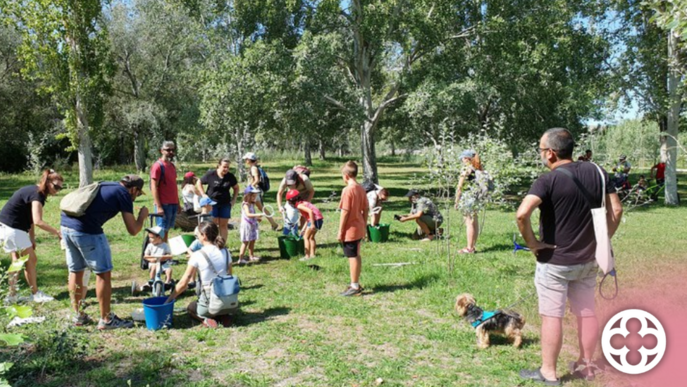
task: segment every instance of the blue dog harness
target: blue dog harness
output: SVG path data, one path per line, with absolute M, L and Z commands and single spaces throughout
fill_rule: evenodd
M 498 311 L 483 311 L 482 314 L 479 319 L 478 319 L 471 323 L 474 329 L 475 328 L 476 328 L 488 320 L 496 316 L 502 312 Z

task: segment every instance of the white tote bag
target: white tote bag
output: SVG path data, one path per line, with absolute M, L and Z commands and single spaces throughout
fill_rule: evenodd
M 615 264 L 611 243 L 608 233 L 606 202 L 605 200 L 606 194 L 605 180 L 602 170 L 598 165 L 594 164 L 598 170 L 602 183 L 602 203 L 601 207 L 591 209 L 596 242 L 596 259 L 597 263 L 604 274 L 607 274 L 614 270 Z

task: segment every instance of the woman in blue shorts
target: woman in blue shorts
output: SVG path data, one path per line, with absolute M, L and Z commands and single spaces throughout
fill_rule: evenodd
M 235 204 L 237 198 L 239 187 L 236 177 L 229 171 L 230 163 L 230 159 L 224 158 L 219 161 L 216 170 L 210 170 L 197 182 L 197 186 L 201 194 L 210 198 L 217 203 L 213 208 L 212 214 L 214 223 L 219 226 L 220 236 L 226 241 L 228 233 L 228 223 L 231 216 L 231 209 Z M 207 189 L 203 190 L 203 185 L 207 185 Z M 233 196 L 230 191 L 233 190 Z

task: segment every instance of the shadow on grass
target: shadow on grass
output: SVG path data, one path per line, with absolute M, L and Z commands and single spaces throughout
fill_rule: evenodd
M 512 345 L 512 342 L 506 337 L 502 335 L 494 334 L 490 334 L 490 346 L 507 346 Z M 530 347 L 534 344 L 539 343 L 539 339 L 532 338 L 528 337 L 523 337 L 522 340 L 521 349 Z
M 440 276 L 436 274 L 429 275 L 425 275 L 405 284 L 382 285 L 378 285 L 372 288 L 371 289 L 372 293 L 393 292 L 400 290 L 421 289 L 426 287 L 432 283 L 440 278 Z
M 498 244 L 492 245 L 482 249 L 478 249 L 478 253 L 483 253 L 495 251 L 501 252 L 508 251 L 512 252 L 514 247 L 513 243 L 507 244 L 503 243 L 505 244 Z M 522 246 L 525 243 L 521 243 Z
M 286 315 L 290 313 L 291 308 L 285 307 L 275 307 L 273 308 L 268 308 L 261 312 L 242 312 L 241 314 L 237 315 L 234 321 L 234 326 L 248 326 L 248 325 L 261 323 L 272 319 L 278 316 Z

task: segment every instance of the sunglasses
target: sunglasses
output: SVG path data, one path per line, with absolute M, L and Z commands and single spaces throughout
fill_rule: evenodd
M 52 183 L 53 186 L 56 191 L 59 191 L 63 189 L 63 186 L 61 185 L 57 185 L 59 184 Z
M 164 149 L 161 149 L 166 152 L 171 153 L 175 152 L 175 149 L 173 148 L 168 148 Z

